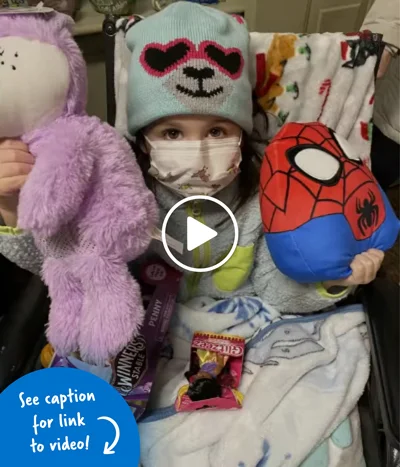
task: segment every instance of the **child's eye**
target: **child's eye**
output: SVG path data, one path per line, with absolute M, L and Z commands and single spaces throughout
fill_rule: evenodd
M 182 136 L 182 135 L 181 131 L 174 129 L 168 129 L 163 132 L 163 137 L 166 139 L 171 140 L 175 140 Z
M 222 128 L 216 127 L 214 128 L 212 128 L 209 132 L 209 136 L 212 138 L 220 138 L 224 136 L 225 136 L 225 132 Z

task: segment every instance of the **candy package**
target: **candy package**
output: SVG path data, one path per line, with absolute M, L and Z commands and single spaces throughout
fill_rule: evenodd
M 138 271 L 137 279 L 140 284 L 144 304 L 146 311 L 145 319 L 140 333 L 106 366 L 91 365 L 82 361 L 77 353 L 66 357 L 54 356 L 49 367 L 64 367 L 81 369 L 92 373 L 110 383 L 124 398 L 131 408 L 137 420 L 141 417 L 145 410 L 150 394 L 158 361 L 166 340 L 166 336 L 174 309 L 181 276 L 179 272 L 157 259 L 146 264 Z
M 243 396 L 237 389 L 241 380 L 245 342 L 243 338 L 236 336 L 200 332 L 196 332 L 193 336 L 189 369 L 184 375 L 190 383 L 180 388 L 175 404 L 176 410 L 180 412 L 204 409 L 236 409 L 242 407 Z

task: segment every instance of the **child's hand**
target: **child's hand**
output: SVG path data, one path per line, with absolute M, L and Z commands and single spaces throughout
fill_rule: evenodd
M 15 227 L 17 224 L 17 212 L 19 193 L 33 167 L 34 159 L 26 145 L 20 141 L 14 140 L 6 140 L 0 140 L 0 214 L 6 224 Z
M 374 249 L 369 250 L 356 256 L 350 266 L 352 270 L 352 275 L 345 279 L 334 281 L 330 281 L 323 283 L 325 289 L 328 290 L 333 287 L 337 286 L 346 287 L 368 284 L 374 280 L 382 264 L 384 257 L 384 252 Z

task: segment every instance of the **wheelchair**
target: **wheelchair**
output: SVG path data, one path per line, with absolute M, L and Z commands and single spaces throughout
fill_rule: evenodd
M 399 333 L 400 329 L 399 316 L 400 311 L 399 294 L 399 285 L 384 279 L 377 279 L 372 283 L 359 289 L 357 294 L 346 300 L 364 304 L 371 349 L 371 366 L 370 377 L 363 394 L 358 404 L 365 460 L 367 467 L 400 467 L 399 407 L 400 395 L 400 362 Z M 44 330 L 48 318 L 49 302 L 46 288 L 39 278 L 19 268 L 0 255 L 0 280 L 2 293 L 0 311 L 0 392 L 17 379 L 38 368 L 40 353 L 46 342 Z M 115 120 L 116 106 L 114 96 L 114 37 L 116 30 L 114 17 L 106 17 L 103 26 L 106 56 L 107 102 L 108 121 L 112 126 Z

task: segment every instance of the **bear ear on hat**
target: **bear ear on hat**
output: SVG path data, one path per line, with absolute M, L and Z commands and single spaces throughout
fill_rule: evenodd
M 238 14 L 231 14 L 232 17 L 240 24 L 247 28 L 247 24 L 244 17 Z

